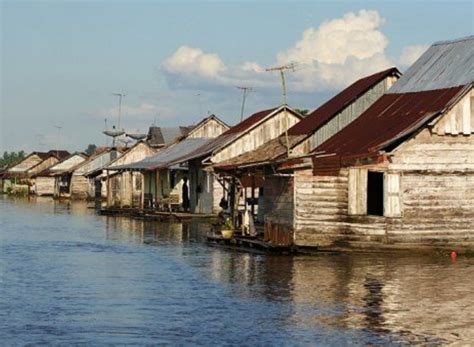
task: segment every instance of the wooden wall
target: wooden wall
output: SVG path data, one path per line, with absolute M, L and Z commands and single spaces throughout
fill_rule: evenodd
M 186 137 L 189 138 L 214 138 L 218 136 L 227 130 L 228 130 L 228 127 L 222 123 L 214 119 L 210 119 L 205 122 L 199 127 L 192 130 Z
M 40 163 L 42 160 L 38 155 L 34 154 L 29 156 L 22 161 L 16 165 L 12 167 L 7 170 L 9 172 L 25 172 L 32 167 Z
M 212 158 L 212 162 L 217 163 L 237 156 L 243 153 L 251 151 L 282 134 L 288 128 L 296 124 L 301 119 L 290 112 L 281 111 L 267 119 L 260 124 L 215 153 Z M 286 121 L 286 114 L 288 117 L 288 121 Z
M 71 198 L 76 199 L 85 199 L 89 197 L 90 185 L 89 181 L 85 176 L 79 175 L 75 175 L 73 174 L 71 178 L 71 185 L 70 190 Z
M 54 177 L 36 177 L 35 183 L 36 187 L 35 191 L 37 196 L 38 195 L 54 195 L 55 191 L 55 181 L 56 181 Z

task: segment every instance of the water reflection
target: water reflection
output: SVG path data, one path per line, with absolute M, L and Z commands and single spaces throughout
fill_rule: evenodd
M 100 330 L 104 343 L 171 343 L 181 341 L 198 344 L 226 343 L 289 344 L 433 344 L 456 343 L 464 345 L 474 341 L 474 259 L 461 257 L 454 263 L 447 257 L 368 254 L 301 256 L 278 256 L 236 252 L 206 246 L 204 242 L 209 225 L 193 221 L 189 223 L 165 223 L 126 218 L 96 216 L 93 204 L 42 199 L 18 199 L 5 201 L 0 198 L 2 229 L 0 233 L 0 315 L 7 323 L 6 333 L 0 334 L 7 342 L 18 343 L 17 336 L 38 330 L 47 336 L 61 330 L 64 335 L 79 334 L 81 338 L 73 341 L 81 343 L 93 342 Z M 21 305 L 26 297 L 35 306 L 38 314 L 26 313 L 28 308 Z M 28 289 L 24 298 L 19 297 L 18 286 Z M 30 296 L 31 288 L 41 292 L 42 296 Z M 20 342 L 39 342 L 34 336 Z M 49 324 L 52 312 L 60 316 Z M 37 327 L 34 322 L 42 319 L 44 327 Z

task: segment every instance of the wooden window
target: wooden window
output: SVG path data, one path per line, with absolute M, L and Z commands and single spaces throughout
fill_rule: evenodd
M 387 173 L 372 171 L 365 169 L 359 169 L 353 168 L 349 170 L 348 205 L 348 215 L 371 215 L 391 217 L 400 217 L 402 214 L 401 201 L 401 179 L 399 173 Z
M 367 214 L 369 215 L 384 216 L 384 172 L 377 172 L 369 171 L 367 175 Z
M 388 217 L 400 217 L 402 213 L 401 212 L 401 188 L 400 190 L 401 183 L 401 179 L 399 173 L 386 173 L 384 183 L 385 199 L 384 203 L 385 209 L 384 215 Z
M 363 215 L 367 214 L 367 169 L 362 169 L 350 168 L 349 171 L 349 181 L 348 194 L 349 192 L 348 211 L 349 215 Z

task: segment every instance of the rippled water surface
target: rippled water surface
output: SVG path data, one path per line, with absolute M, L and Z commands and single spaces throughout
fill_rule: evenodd
M 282 256 L 241 253 L 206 246 L 204 242 L 207 226 L 203 224 L 168 224 L 99 216 L 85 203 L 58 203 L 49 199 L 15 200 L 0 197 L 0 340 L 2 345 L 23 344 L 154 344 L 158 343 L 214 345 L 218 344 L 287 345 L 404 344 L 408 343 L 435 344 L 453 343 L 463 345 L 474 342 L 474 258 L 460 257 L 455 263 L 448 257 L 359 255 Z

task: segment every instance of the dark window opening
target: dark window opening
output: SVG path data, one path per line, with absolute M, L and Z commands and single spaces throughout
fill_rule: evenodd
M 372 215 L 383 216 L 384 188 L 384 174 L 380 172 L 373 172 L 369 171 L 368 174 L 367 200 L 367 214 Z

